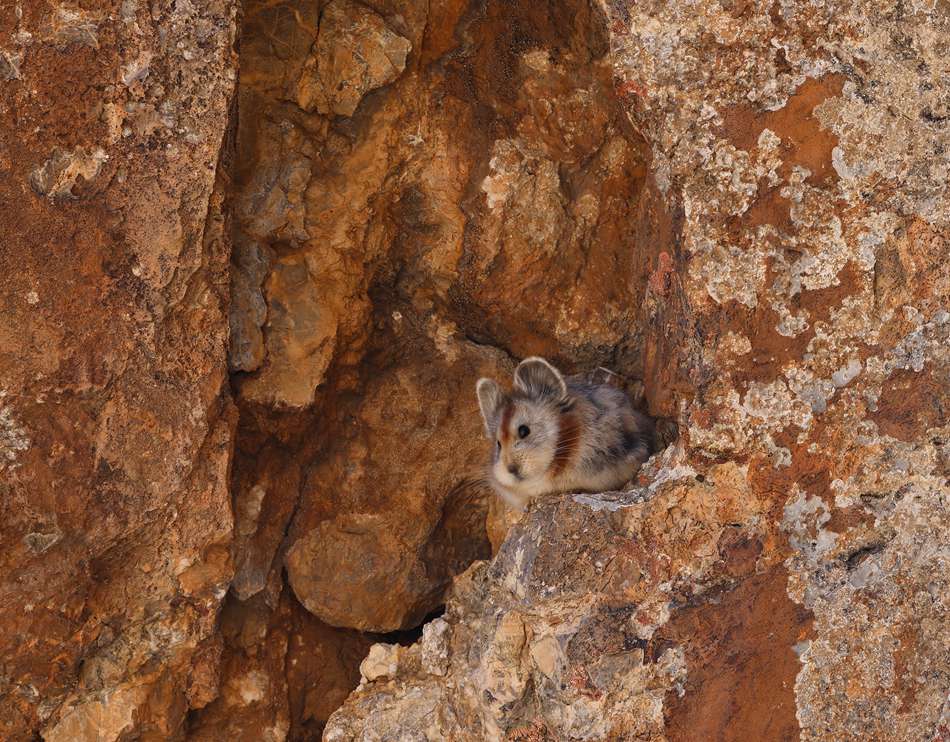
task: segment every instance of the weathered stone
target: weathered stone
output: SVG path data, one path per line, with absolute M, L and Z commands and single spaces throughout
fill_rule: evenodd
M 387 27 L 383 19 L 367 7 L 351 0 L 332 0 L 323 10 L 316 42 L 311 54 L 305 62 L 296 90 L 296 101 L 303 110 L 351 117 L 364 96 L 370 91 L 392 82 L 405 70 L 407 55 L 412 47 L 410 42 Z
M 430 676 L 414 659 L 425 645 L 411 647 L 396 673 L 362 685 L 328 724 L 325 740 L 391 736 L 419 739 L 931 739 L 945 734 L 949 683 L 946 586 L 948 383 L 947 239 L 946 130 L 931 114 L 944 96 L 950 24 L 945 8 L 930 7 L 901 16 L 870 2 L 813 12 L 794 2 L 771 8 L 743 3 L 638 4 L 605 3 L 617 92 L 649 147 L 650 174 L 672 220 L 644 288 L 642 362 L 651 409 L 678 417 L 683 442 L 641 473 L 642 488 L 627 494 L 550 498 L 513 526 L 493 564 L 476 566 L 458 580 L 443 619 L 452 629 L 446 675 Z M 563 201 L 545 154 L 511 140 L 493 144 L 493 160 L 480 184 L 486 207 L 502 214 L 495 241 L 533 240 L 533 267 L 519 266 L 518 275 L 534 275 L 554 240 L 563 245 Z M 496 341 L 510 331 L 526 337 L 516 308 L 486 333 Z M 535 203 L 552 217 L 538 221 L 524 203 Z M 506 233 L 503 219 L 518 212 L 517 228 Z M 557 273 L 543 272 L 546 287 L 556 286 Z M 501 265 L 504 251 L 482 266 Z
M 356 686 L 360 677 L 358 666 L 378 637 L 329 627 L 317 620 L 296 602 L 286 586 L 281 588 L 278 574 L 274 573 L 270 588 L 246 600 L 228 599 L 221 616 L 220 633 L 225 645 L 219 692 L 213 702 L 190 715 L 186 738 L 190 740 L 219 740 L 223 738 L 254 740 L 314 739 L 318 737 L 329 715 L 340 706 L 350 689 Z
M 325 740 L 358 739 L 370 730 L 399 738 L 478 740 L 515 738 L 534 727 L 554 739 L 663 739 L 665 693 L 683 687 L 689 671 L 682 644 L 660 634 L 653 626 L 667 623 L 672 603 L 689 600 L 700 606 L 725 599 L 735 588 L 725 575 L 717 574 L 720 558 L 717 543 L 731 523 L 761 539 L 778 530 L 761 519 L 763 503 L 753 498 L 739 471 L 728 465 L 716 471 L 717 487 L 695 481 L 693 474 L 685 474 L 654 495 L 647 490 L 610 495 L 551 498 L 535 506 L 513 529 L 492 565 L 478 564 L 460 577 L 442 619 L 446 640 L 444 673 L 434 675 L 423 669 L 432 639 L 408 648 L 406 658 L 387 664 L 386 672 L 372 673 L 328 724 Z M 760 688 L 773 701 L 783 692 L 790 702 L 793 693 L 777 678 Z M 757 655 L 760 645 L 751 642 L 737 664 Z M 784 594 L 784 577 L 779 576 L 778 593 L 794 614 L 796 608 Z M 669 528 L 670 513 L 679 512 L 679 528 Z M 666 463 L 673 468 L 681 453 L 671 452 Z M 766 617 L 773 607 L 763 603 L 760 614 Z M 807 626 L 807 611 L 802 611 L 801 625 Z
M 933 739 L 950 727 L 947 580 L 950 365 L 947 88 L 950 30 L 945 3 L 682 2 L 249 0 L 244 4 L 239 85 L 234 89 L 233 5 L 118 0 L 110 5 L 13 3 L 0 12 L 0 223 L 5 287 L 0 348 L 0 492 L 2 496 L 0 730 L 2 739 L 315 739 L 326 729 L 326 739 Z M 570 372 L 609 367 L 678 441 L 645 467 L 630 492 L 551 497 L 520 516 L 507 511 L 482 486 L 487 451 L 472 390 L 478 375 L 502 376 L 525 355 L 544 354 Z
M 267 308 L 262 291 L 262 284 L 270 268 L 271 256 L 257 244 L 246 240 L 240 240 L 234 246 L 231 279 L 231 302 L 229 316 L 230 341 L 228 351 L 229 368 L 233 372 L 251 372 L 260 367 L 265 359 L 265 350 L 262 328 L 267 319 Z
M 0 738 L 65 740 L 172 739 L 179 733 L 190 704 L 205 704 L 213 690 L 215 655 L 207 651 L 218 607 L 232 576 L 228 553 L 232 524 L 228 479 L 234 422 L 225 365 L 229 241 L 226 160 L 221 154 L 235 79 L 233 2 L 192 4 L 161 2 L 131 10 L 131 22 L 120 22 L 103 9 L 11 2 L 0 11 L 0 263 L 5 289 L 0 300 L 0 498 L 2 502 L 0 604 Z M 140 103 L 151 105 L 170 123 L 148 133 L 122 135 L 121 113 Z M 122 80 L 127 64 L 141 54 L 151 57 L 147 83 Z
M 0 50 L 0 79 L 7 80 L 19 79 L 20 75 L 20 67 L 23 57 L 22 53 L 16 53 L 4 50 Z
M 461 341 L 439 327 L 432 327 L 434 338 L 412 338 L 412 329 L 397 323 L 384 346 L 402 348 L 385 376 L 365 380 L 357 406 L 342 410 L 353 425 L 340 424 L 338 438 L 328 440 L 321 456 L 314 461 L 301 488 L 301 500 L 289 534 L 290 544 L 285 559 L 288 579 L 300 601 L 320 619 L 332 625 L 371 631 L 389 631 L 417 626 L 440 602 L 450 579 L 474 560 L 486 557 L 491 551 L 485 526 L 487 490 L 480 483 L 486 445 L 479 431 L 475 383 L 480 376 L 494 374 L 502 365 L 498 355 Z M 403 467 L 406 461 L 428 462 L 416 470 Z
M 374 644 L 360 666 L 360 673 L 363 682 L 371 682 L 383 678 L 396 676 L 399 666 L 400 656 L 404 650 L 400 645 Z
M 88 182 L 97 176 L 103 163 L 109 158 L 101 147 L 87 153 L 80 147 L 70 153 L 56 148 L 48 160 L 30 174 L 30 183 L 38 194 L 48 196 L 52 199 L 76 197 L 73 188 L 81 181 Z
M 231 362 L 241 402 L 282 411 L 280 421 L 253 425 L 253 436 L 308 438 L 294 458 L 308 462 L 286 547 L 287 573 L 302 603 L 331 624 L 381 631 L 409 627 L 439 605 L 448 578 L 485 551 L 483 495 L 467 483 L 480 481 L 485 454 L 471 388 L 479 375 L 495 373 L 504 356 L 478 350 L 482 339 L 515 352 L 552 351 L 585 363 L 623 356 L 626 373 L 636 374 L 642 332 L 635 322 L 650 259 L 632 245 L 667 228 L 647 190 L 643 147 L 613 96 L 604 34 L 589 31 L 597 13 L 583 7 L 577 29 L 562 32 L 569 8 L 538 16 L 527 6 L 514 9 L 539 48 L 523 54 L 512 49 L 508 17 L 469 18 L 445 8 L 442 22 L 460 24 L 462 43 L 447 70 L 420 69 L 411 65 L 347 123 L 287 108 L 288 82 L 314 60 L 344 25 L 339 13 L 349 12 L 365 26 L 353 39 L 376 34 L 381 17 L 420 50 L 445 29 L 427 24 L 424 8 L 405 8 L 400 18 L 382 6 L 377 15 L 340 2 L 324 7 L 312 51 L 301 41 L 312 16 L 304 7 L 285 14 L 266 4 L 248 6 L 239 147 L 248 157 L 238 166 L 236 219 L 239 235 L 234 263 Z M 276 542 L 254 562 L 254 583 L 237 582 L 243 595 L 261 587 Z M 511 135 L 494 138 L 472 123 L 485 112 Z M 484 66 L 499 84 L 466 89 L 462 82 Z M 404 470 L 407 456 L 421 462 L 416 475 Z M 376 380 L 374 367 L 390 367 L 390 380 Z M 272 28 L 280 28 L 287 46 L 271 43 Z M 237 489 L 244 499 L 256 484 L 242 480 Z M 516 78 L 493 61 L 501 55 Z M 406 420 L 419 427 L 407 435 Z

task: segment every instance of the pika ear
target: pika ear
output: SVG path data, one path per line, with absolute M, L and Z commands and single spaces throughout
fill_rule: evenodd
M 503 407 L 507 400 L 499 386 L 493 379 L 481 378 L 477 381 L 476 390 L 481 413 L 484 423 L 486 433 L 488 437 L 493 437 Z
M 545 360 L 539 357 L 529 357 L 521 362 L 515 370 L 514 379 L 515 387 L 532 397 L 538 398 L 543 397 L 551 398 L 558 402 L 566 401 L 568 396 L 566 384 L 563 377 L 559 371 Z

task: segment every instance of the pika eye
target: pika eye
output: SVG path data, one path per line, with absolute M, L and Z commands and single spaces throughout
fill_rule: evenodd
M 518 428 L 518 434 L 519 438 L 523 439 L 527 437 L 530 433 L 530 428 L 525 425 L 520 425 Z
M 496 448 L 499 452 L 501 449 L 501 444 L 500 440 L 496 440 Z

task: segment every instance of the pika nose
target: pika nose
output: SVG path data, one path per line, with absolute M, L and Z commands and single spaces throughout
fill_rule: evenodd
M 510 464 L 507 468 L 510 473 L 515 476 L 519 476 L 519 468 L 517 464 Z

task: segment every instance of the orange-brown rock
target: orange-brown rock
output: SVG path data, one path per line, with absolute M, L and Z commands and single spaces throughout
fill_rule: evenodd
M 237 143 L 231 361 L 238 399 L 250 419 L 237 451 L 253 450 L 253 466 L 236 461 L 235 502 L 239 512 L 236 593 L 245 598 L 262 588 L 276 556 L 282 555 L 290 584 L 307 610 L 334 625 L 382 632 L 412 626 L 440 604 L 450 577 L 487 552 L 485 490 L 479 485 L 486 456 L 472 390 L 477 377 L 511 368 L 510 354 L 546 353 L 582 366 L 610 363 L 635 376 L 640 370 L 640 311 L 654 238 L 669 228 L 655 191 L 649 190 L 643 141 L 630 126 L 612 90 L 612 71 L 598 11 L 583 4 L 540 12 L 528 4 L 511 7 L 513 15 L 445 7 L 438 27 L 427 24 L 425 7 L 402 13 L 334 1 L 321 10 L 291 4 L 249 3 L 245 18 Z M 400 38 L 412 47 L 398 75 L 369 72 L 372 57 Z M 439 59 L 427 59 L 422 51 L 444 41 L 445 24 L 456 25 L 455 40 Z M 262 519 L 270 536 L 240 530 L 244 511 Z M 325 102 L 328 90 L 345 89 L 348 103 L 341 109 Z M 512 33 L 528 33 L 534 53 L 523 54 Z M 356 48 L 375 50 L 355 66 Z
M 266 591 L 246 600 L 228 599 L 221 615 L 219 639 L 225 647 L 225 661 L 221 666 L 214 702 L 191 713 L 185 737 L 190 740 L 212 740 L 309 739 L 317 738 L 330 714 L 341 705 L 349 691 L 359 680 L 358 667 L 376 636 L 327 626 L 308 613 L 284 586 L 281 593 Z
M 235 416 L 228 389 L 226 364 L 229 236 L 227 163 L 219 155 L 229 122 L 236 72 L 234 3 L 218 1 L 207 3 L 5 3 L 0 10 L 0 265 L 5 281 L 0 303 L 0 509 L 0 739 L 15 740 L 171 739 L 179 733 L 190 706 L 206 704 L 214 694 L 216 615 L 233 573 L 229 553 L 233 527 L 228 481 Z
M 942 117 L 950 22 L 944 7 L 895 16 L 868 2 L 819 13 L 801 3 L 610 3 L 605 21 L 575 6 L 573 32 L 586 22 L 589 38 L 603 29 L 619 97 L 648 149 L 642 156 L 646 180 L 637 200 L 652 212 L 658 244 L 637 246 L 648 270 L 636 273 L 641 299 L 633 372 L 643 370 L 651 410 L 679 418 L 681 440 L 645 470 L 630 493 L 564 496 L 539 503 L 512 530 L 492 563 L 474 565 L 456 581 L 444 614 L 414 647 L 371 649 L 359 688 L 329 721 L 324 739 L 339 742 L 373 734 L 429 740 L 446 739 L 937 739 L 949 729 L 945 547 L 950 521 L 947 505 L 947 261 L 946 131 Z M 591 295 L 609 318 L 606 296 L 561 292 L 543 246 L 561 259 L 564 207 L 555 194 L 565 166 L 552 171 L 535 151 L 507 144 L 508 133 L 495 137 L 482 210 L 500 204 L 518 214 L 518 228 L 491 231 L 495 246 L 538 236 L 531 264 L 514 263 L 515 284 L 504 284 L 509 251 L 489 252 L 479 269 L 504 279 L 471 290 L 471 307 L 491 296 L 521 295 L 520 277 L 537 276 L 553 287 L 547 298 L 565 309 Z M 517 356 L 550 348 L 522 315 L 526 302 L 505 316 L 486 311 L 479 320 Z M 563 97 L 534 131 L 543 143 L 569 105 Z M 528 33 L 520 58 L 528 65 L 540 55 Z M 603 338 L 598 319 L 586 319 L 581 332 Z M 596 138 L 604 120 L 589 115 L 589 135 Z M 527 202 L 552 215 L 538 221 Z M 554 334 L 558 351 L 571 342 Z
M 0 334 L 0 566 L 0 738 L 15 740 L 326 740 L 939 739 L 950 729 L 947 583 L 948 369 L 948 98 L 950 23 L 945 3 L 815 3 L 437 0 L 249 0 L 114 2 L 8 3 L 0 12 L 0 264 L 6 278 Z M 648 411 L 678 424 L 681 437 L 646 466 L 627 492 L 570 494 L 541 500 L 520 516 L 505 511 L 480 480 L 488 453 L 472 389 L 479 375 L 504 376 L 528 354 L 544 354 L 572 373 L 606 366 L 627 380 L 642 380 Z

